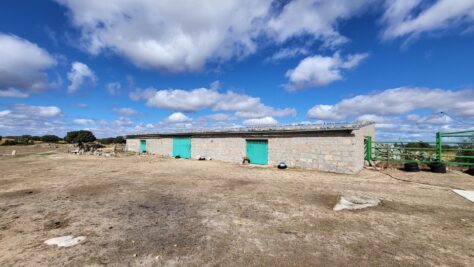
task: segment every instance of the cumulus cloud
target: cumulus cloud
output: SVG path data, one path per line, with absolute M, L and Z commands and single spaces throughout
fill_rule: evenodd
M 310 53 L 310 49 L 303 47 L 296 47 L 292 48 L 284 48 L 279 50 L 270 57 L 265 60 L 268 62 L 273 62 L 286 59 L 292 58 L 303 55 L 306 55 Z
M 331 56 L 324 56 L 318 55 L 307 57 L 300 62 L 296 68 L 287 71 L 286 76 L 289 80 L 289 83 L 284 86 L 290 90 L 296 90 L 307 87 L 312 87 L 323 86 L 333 82 L 343 79 L 342 71 L 353 68 L 360 64 L 362 60 L 368 57 L 367 53 L 350 55 L 343 59 L 338 52 Z
M 29 133 L 33 134 L 44 134 L 48 133 L 53 134 L 58 131 L 62 131 L 64 128 L 64 124 L 59 120 L 62 115 L 62 112 L 60 108 L 55 106 L 36 106 L 21 104 L 14 105 L 11 105 L 8 109 L 0 111 L 0 116 L 1 120 L 0 127 L 0 132 L 6 135 L 13 135 Z
M 70 9 L 73 25 L 79 28 L 82 34 L 81 43 L 86 50 L 93 54 L 99 54 L 105 50 L 109 50 L 125 57 L 139 67 L 176 71 L 193 70 L 200 69 L 207 60 L 224 60 L 252 53 L 255 49 L 254 37 L 258 28 L 259 20 L 267 14 L 271 3 L 270 0 L 255 1 L 250 0 L 209 1 L 191 2 L 183 0 L 173 1 L 135 0 L 117 0 L 104 3 L 93 0 L 56 0 Z
M 167 122 L 175 123 L 180 122 L 187 122 L 192 121 L 192 119 L 184 114 L 180 112 L 176 112 L 167 117 L 165 120 Z
M 120 117 L 112 123 L 115 125 L 120 126 L 129 126 L 133 125 L 133 121 L 129 118 L 125 117 Z
M 74 119 L 73 122 L 74 124 L 84 126 L 88 126 L 96 124 L 96 121 L 92 119 L 76 118 L 78 119 Z
M 67 75 L 68 79 L 71 83 L 68 87 L 68 93 L 72 93 L 76 91 L 81 87 L 84 82 L 88 80 L 89 81 L 93 84 L 95 84 L 96 80 L 96 76 L 95 75 L 92 71 L 86 64 L 79 62 L 73 62 L 71 68 L 70 73 L 69 71 Z
M 384 39 L 391 39 L 406 36 L 416 36 L 426 32 L 441 30 L 445 30 L 457 26 L 464 25 L 467 30 L 474 21 L 474 1 L 466 0 L 440 0 L 434 1 L 412 0 L 395 0 L 393 1 L 386 1 L 386 10 L 381 20 L 385 23 L 386 27 L 383 33 Z
M 244 125 L 249 126 L 266 126 L 277 125 L 278 123 L 279 122 L 272 117 L 267 116 L 267 117 L 251 119 L 244 120 L 243 123 Z
M 337 30 L 338 23 L 361 13 L 368 9 L 373 0 L 347 0 L 331 1 L 309 0 L 280 1 L 264 0 L 259 1 L 249 0 L 231 0 L 223 1 L 205 0 L 197 2 L 190 2 L 185 0 L 169 1 L 139 0 L 119 0 L 103 2 L 91 0 L 56 0 L 70 11 L 73 26 L 81 30 L 80 45 L 91 54 L 99 54 L 107 50 L 123 56 L 139 67 L 173 71 L 200 70 L 206 63 L 224 61 L 234 58 L 239 58 L 253 53 L 264 43 L 283 43 L 295 37 L 308 36 L 312 39 L 322 41 L 324 47 L 335 47 L 348 41 Z
M 287 2 L 275 16 L 271 16 L 267 24 L 265 30 L 279 42 L 283 42 L 295 36 L 308 35 L 324 42 L 323 46 L 328 47 L 335 47 L 348 41 L 348 39 L 339 33 L 336 26 L 338 22 L 361 13 L 369 8 L 370 4 L 376 1 L 366 0 L 351 0 L 329 1 L 307 0 L 296 0 Z
M 113 108 L 113 111 L 119 115 L 124 116 L 136 116 L 141 114 L 141 113 L 131 108 Z
M 58 64 L 53 56 L 46 51 L 35 44 L 17 36 L 0 33 L 0 97 L 26 98 L 31 93 L 39 92 L 56 87 L 60 81 L 50 82 L 46 70 L 50 69 Z
M 107 90 L 110 95 L 118 95 L 120 92 L 121 88 L 121 84 L 118 82 L 111 82 L 106 85 Z
M 286 116 L 296 116 L 296 110 L 292 108 L 276 109 L 266 105 L 261 102 L 260 98 L 256 97 L 252 97 L 244 94 L 238 94 L 232 91 L 227 91 L 226 93 L 222 93 L 212 87 L 210 89 L 206 88 L 198 88 L 191 90 L 174 89 L 160 90 L 150 88 L 143 90 L 135 90 L 130 94 L 130 98 L 135 101 L 141 99 L 145 100 L 148 106 L 171 110 L 181 112 L 195 112 L 207 109 L 210 109 L 217 112 L 221 111 L 230 112 L 235 112 L 235 115 L 242 118 L 251 118 L 269 116 L 275 116 L 279 117 Z
M 24 92 L 17 89 L 11 88 L 9 88 L 5 90 L 0 90 L 0 97 L 17 98 L 25 98 L 29 97 L 29 94 Z
M 363 95 L 359 95 L 352 98 L 345 99 L 334 105 L 316 105 L 308 111 L 307 117 L 321 119 L 340 119 L 367 114 L 390 115 L 404 114 L 419 109 L 429 109 L 435 112 L 447 112 L 454 115 L 469 118 L 474 117 L 474 89 L 456 91 L 437 89 L 410 87 L 399 87 L 401 88 L 388 89 L 378 93 Z

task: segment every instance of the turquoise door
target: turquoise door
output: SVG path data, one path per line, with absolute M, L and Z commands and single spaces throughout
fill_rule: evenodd
M 146 140 L 140 140 L 140 153 L 146 153 Z
M 268 163 L 268 140 L 247 140 L 246 145 L 246 152 L 247 156 L 250 160 L 251 165 L 252 164 L 267 165 Z
M 189 137 L 174 137 L 173 140 L 173 157 L 180 156 L 178 157 L 189 159 L 191 158 L 191 138 Z

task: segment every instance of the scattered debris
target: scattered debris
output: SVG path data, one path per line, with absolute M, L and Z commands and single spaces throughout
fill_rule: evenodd
M 86 239 L 86 237 L 85 236 L 81 236 L 75 237 L 71 235 L 67 235 L 69 236 L 63 236 L 50 239 L 46 240 L 44 243 L 48 245 L 56 245 L 59 247 L 68 247 L 76 245 L 80 243 Z
M 474 202 L 474 191 L 470 191 L 464 190 L 453 189 L 453 193 L 454 192 L 459 195 L 463 197 L 472 202 Z
M 201 155 L 198 159 L 198 160 L 202 160 L 200 161 L 206 160 L 206 158 L 202 156 Z
M 351 210 L 368 208 L 369 207 L 377 206 L 380 202 L 380 200 L 375 198 L 363 196 L 364 197 L 358 196 L 342 196 L 339 202 L 334 206 L 333 210 L 336 211 L 347 209 Z

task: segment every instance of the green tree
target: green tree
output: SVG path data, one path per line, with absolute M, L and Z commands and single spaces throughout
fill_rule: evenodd
M 114 143 L 118 144 L 122 144 L 126 143 L 126 141 L 124 137 L 122 136 L 117 136 L 114 141 Z
M 100 143 L 105 145 L 114 143 L 114 138 L 112 137 L 107 137 L 109 138 L 104 138 L 99 140 Z
M 65 141 L 69 143 L 88 142 L 92 142 L 96 140 L 96 138 L 91 131 L 83 130 L 79 130 L 81 131 L 74 131 L 68 132 L 66 136 L 64 138 Z
M 51 143 L 55 143 L 61 140 L 58 136 L 54 135 L 45 135 L 40 138 L 40 139 L 42 142 Z

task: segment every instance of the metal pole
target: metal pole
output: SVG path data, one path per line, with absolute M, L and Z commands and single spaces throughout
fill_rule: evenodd
M 441 132 L 437 132 L 436 135 L 436 140 L 437 156 L 437 161 L 440 162 L 442 161 L 442 134 Z

